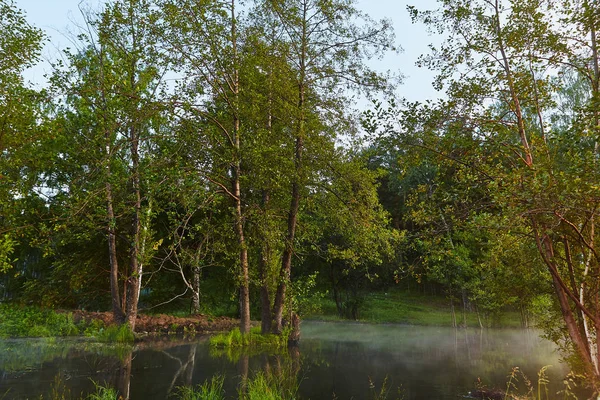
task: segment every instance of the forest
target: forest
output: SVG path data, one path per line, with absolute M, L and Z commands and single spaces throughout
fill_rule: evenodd
M 600 229 L 595 228 L 600 207 L 600 67 L 598 40 L 600 8 L 594 0 L 439 0 L 435 11 L 407 7 L 414 24 L 422 24 L 444 40 L 419 59 L 419 66 L 435 71 L 439 100 L 412 103 L 402 98 L 402 76 L 373 69 L 369 61 L 400 50 L 404 37 L 395 37 L 390 20 L 374 21 L 351 0 L 109 0 L 98 10 L 83 8 L 85 23 L 53 64 L 42 87 L 26 80 L 24 71 L 41 62 L 41 52 L 48 39 L 11 0 L 0 0 L 0 304 L 112 312 L 114 321 L 134 329 L 139 312 L 205 313 L 238 317 L 241 334 L 249 333 L 251 322 L 260 320 L 262 333 L 283 334 L 323 301 L 331 301 L 340 317 L 359 320 L 368 294 L 411 290 L 443 298 L 452 312 L 454 327 L 465 323 L 466 311 L 476 313 L 482 327 L 501 311 L 514 310 L 524 328 L 533 324 L 560 346 L 571 363 L 597 390 L 600 385 Z

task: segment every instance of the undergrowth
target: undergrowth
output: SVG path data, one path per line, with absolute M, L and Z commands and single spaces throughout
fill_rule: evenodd
M 80 328 L 75 324 L 71 313 L 58 313 L 54 311 L 30 306 L 16 306 L 4 304 L 0 304 L 0 337 L 40 337 L 63 336 L 72 336 L 80 334 Z
M 53 337 L 82 335 L 92 337 L 101 342 L 130 343 L 134 341 L 134 335 L 127 325 L 118 326 L 114 325 L 107 326 L 100 320 L 94 320 L 88 323 L 82 321 L 76 325 L 72 313 L 60 313 L 52 310 L 31 306 L 23 306 L 4 304 L 0 304 L 0 337 L 6 338 L 15 337 Z

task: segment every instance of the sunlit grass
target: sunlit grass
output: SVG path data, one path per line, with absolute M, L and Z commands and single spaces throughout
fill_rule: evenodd
M 248 334 L 242 334 L 238 328 L 236 328 L 227 333 L 215 335 L 210 338 L 210 345 L 218 348 L 241 347 L 273 347 L 278 348 L 287 346 L 287 339 L 288 335 L 284 331 L 281 335 L 267 334 L 264 335 L 260 333 L 260 327 L 253 327 Z
M 396 290 L 391 290 L 387 292 L 377 292 L 366 295 L 364 303 L 359 312 L 359 321 L 370 323 L 393 323 L 428 326 L 452 326 L 452 315 L 450 301 L 442 296 L 433 296 L 416 293 Z M 486 318 L 480 315 L 483 326 L 512 327 L 520 327 L 520 318 L 518 312 L 501 312 L 493 318 Z M 315 319 L 325 321 L 342 321 L 346 320 L 338 315 L 334 300 L 324 299 L 321 306 L 321 313 L 308 315 L 305 319 Z M 466 315 L 467 326 L 474 327 L 480 327 L 476 312 L 468 311 Z M 455 315 L 457 324 L 462 325 L 464 321 L 461 304 L 455 304 Z
M 98 341 L 110 343 L 133 343 L 135 338 L 134 334 L 129 325 L 125 324 L 121 325 L 110 325 L 98 331 L 94 336 Z
M 240 400 L 293 400 L 298 398 L 298 392 L 299 386 L 296 380 L 289 380 L 283 375 L 270 374 L 260 371 L 253 378 L 248 381 L 245 393 L 241 390 L 238 394 Z
M 214 375 L 210 381 L 207 381 L 196 387 L 179 387 L 178 398 L 182 400 L 219 400 L 224 399 L 224 389 L 223 391 L 224 377 L 221 375 Z
M 118 396 L 118 393 L 116 389 L 104 386 L 103 386 L 95 382 L 94 383 L 96 389 L 95 393 L 90 394 L 85 400 L 117 400 Z

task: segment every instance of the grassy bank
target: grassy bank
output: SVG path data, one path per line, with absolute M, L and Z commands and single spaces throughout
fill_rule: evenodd
M 106 325 L 102 320 L 94 320 L 87 322 L 83 320 L 76 322 L 71 313 L 64 313 L 32 306 L 23 306 L 8 304 L 0 304 L 0 338 L 35 337 L 87 336 L 102 342 L 123 343 L 133 342 L 134 336 L 128 326 Z
M 367 294 L 359 311 L 359 321 L 369 323 L 394 323 L 429 326 L 452 326 L 452 314 L 450 302 L 447 298 L 440 296 L 434 296 L 411 292 L 393 290 L 385 292 L 378 292 Z M 483 325 L 487 327 L 521 327 L 519 313 L 511 311 L 505 311 L 494 315 L 478 315 Z M 335 302 L 329 298 L 323 299 L 319 312 L 306 315 L 304 319 L 330 321 L 341 321 L 346 320 L 338 315 Z M 476 312 L 467 310 L 466 315 L 467 327 L 480 327 L 479 320 Z M 463 314 L 461 304 L 455 304 L 456 321 L 460 326 L 463 322 Z

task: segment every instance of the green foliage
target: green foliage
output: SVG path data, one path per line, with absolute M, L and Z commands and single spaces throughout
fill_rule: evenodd
M 105 323 L 101 320 L 93 320 L 83 329 L 83 335 L 87 337 L 93 337 L 99 335 L 99 332 L 103 331 L 106 327 Z
M 14 239 L 11 234 L 5 234 L 2 236 L 0 236 L 0 273 L 7 273 L 10 268 L 11 270 L 13 263 L 17 260 L 11 257 L 14 250 L 14 248 L 17 243 Z
M 560 324 L 544 327 L 555 338 L 566 338 L 587 371 L 591 382 L 600 382 L 600 377 L 592 361 L 596 333 L 584 327 L 598 318 L 598 308 L 584 292 L 597 293 L 600 262 L 596 250 L 599 239 L 596 217 L 598 206 L 598 128 L 600 120 L 598 47 L 595 39 L 598 31 L 597 7 L 588 1 L 471 1 L 440 1 L 436 10 L 422 11 L 409 6 L 411 18 L 446 36 L 440 45 L 432 45 L 430 54 L 421 57 L 419 64 L 438 72 L 434 85 L 448 96 L 436 102 L 394 105 L 387 109 L 380 105 L 367 117 L 365 126 L 378 130 L 380 140 L 396 158 L 399 189 L 390 204 L 401 203 L 403 224 L 409 229 L 411 258 L 404 269 L 408 273 L 442 283 L 451 298 L 467 298 L 490 315 L 506 306 L 520 308 L 526 323 L 526 310 L 539 295 L 552 294 L 554 303 L 560 305 Z M 577 44 L 569 39 L 574 34 L 583 41 Z
M 298 278 L 292 282 L 290 290 L 290 298 L 291 302 L 290 306 L 291 310 L 297 313 L 301 317 L 308 314 L 315 314 L 320 312 L 323 300 L 324 300 L 327 294 L 326 292 L 320 292 L 316 290 L 317 282 L 317 278 L 319 273 L 318 271 L 308 276 Z
M 43 196 L 33 189 L 44 185 L 44 179 L 39 175 L 41 167 L 53 153 L 48 147 L 46 132 L 40 126 L 44 120 L 41 110 L 45 94 L 29 88 L 22 75 L 24 70 L 34 65 L 39 59 L 44 39 L 42 31 L 33 27 L 28 23 L 22 10 L 18 9 L 14 1 L 0 0 L 0 38 L 0 55 L 0 113 L 2 120 L 0 127 L 0 212 L 0 275 L 4 281 L 0 288 L 5 298 L 19 296 L 23 278 L 31 278 L 30 274 L 37 261 L 26 252 L 33 247 L 28 244 L 38 242 L 41 229 L 44 224 L 41 220 L 48 217 L 49 210 L 39 206 L 44 203 Z M 26 265 L 25 260 L 34 262 Z

